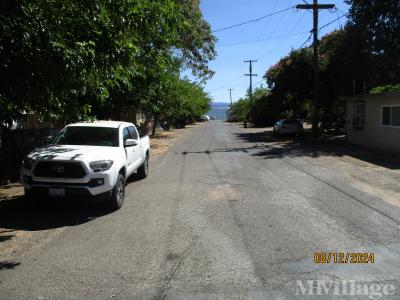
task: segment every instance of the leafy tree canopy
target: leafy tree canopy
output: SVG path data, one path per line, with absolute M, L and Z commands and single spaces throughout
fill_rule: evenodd
M 355 31 L 355 41 L 359 40 L 360 52 L 368 53 L 370 59 L 369 60 L 368 80 L 369 86 L 380 84 L 391 84 L 400 82 L 400 17 L 400 2 L 397 0 L 372 0 L 368 1 L 358 0 L 347 0 L 346 2 L 350 5 L 349 30 Z
M 152 1 L 140 0 L 90 0 L 86 1 L 66 0 L 5 0 L 0 2 L 0 25 L 2 32 L 0 39 L 0 75 L 3 80 L 0 83 L 0 119 L 2 123 L 21 118 L 25 112 L 35 112 L 46 118 L 54 116 L 71 120 L 87 116 L 95 110 L 100 111 L 119 104 L 141 104 L 151 112 L 159 111 L 169 97 L 171 81 L 175 81 L 182 69 L 188 68 L 202 81 L 213 75 L 207 64 L 215 55 L 214 45 L 215 39 L 207 22 L 203 19 L 199 6 L 199 0 L 156 0 Z

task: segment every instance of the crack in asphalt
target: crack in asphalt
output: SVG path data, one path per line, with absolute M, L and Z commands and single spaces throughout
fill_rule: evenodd
M 169 272 L 169 274 L 164 278 L 162 286 L 159 288 L 157 293 L 153 299 L 156 300 L 161 300 L 165 299 L 168 293 L 172 286 L 172 282 L 175 277 L 179 272 L 184 262 L 189 256 L 192 250 L 198 239 L 198 237 L 194 236 L 192 241 L 180 255 L 180 259 L 174 264 Z

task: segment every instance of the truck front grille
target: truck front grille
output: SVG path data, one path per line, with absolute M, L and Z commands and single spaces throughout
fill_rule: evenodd
M 83 178 L 86 174 L 85 170 L 79 162 L 69 162 L 45 161 L 41 161 L 37 163 L 37 164 L 34 170 L 34 175 L 38 177 L 57 178 Z

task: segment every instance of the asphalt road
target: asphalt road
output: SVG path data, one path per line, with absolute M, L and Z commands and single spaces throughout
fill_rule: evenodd
M 273 299 L 301 299 L 309 297 L 299 295 L 299 280 L 305 285 L 307 280 L 351 280 L 368 284 L 393 284 L 395 288 L 391 297 L 383 295 L 381 299 L 400 299 L 400 254 L 399 249 L 400 209 L 390 205 L 373 196 L 353 188 L 327 166 L 316 165 L 304 160 L 305 150 L 299 149 L 289 154 L 281 140 L 267 142 L 234 125 L 217 121 L 211 121 L 197 126 L 166 154 L 152 161 L 150 178 L 127 184 L 126 198 L 123 208 L 115 213 L 106 213 L 93 208 L 93 204 L 55 207 L 35 219 L 39 224 L 27 226 L 27 230 L 57 229 L 58 233 L 39 244 L 17 259 L 14 267 L 0 269 L 0 299 Z M 375 264 L 315 264 L 312 257 L 317 252 L 375 252 Z M 346 298 L 332 295 L 322 299 L 342 299 Z M 370 299 L 365 295 L 355 299 Z

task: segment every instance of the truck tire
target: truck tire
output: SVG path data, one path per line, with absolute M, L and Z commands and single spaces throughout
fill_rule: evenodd
M 117 180 L 113 190 L 112 191 L 110 197 L 110 205 L 113 210 L 117 210 L 122 207 L 124 201 L 125 191 L 125 179 L 123 175 L 122 174 L 118 174 Z
M 137 176 L 139 179 L 143 179 L 147 177 L 148 176 L 149 168 L 149 158 L 147 154 L 146 153 L 146 157 L 144 163 L 138 168 L 137 172 Z

